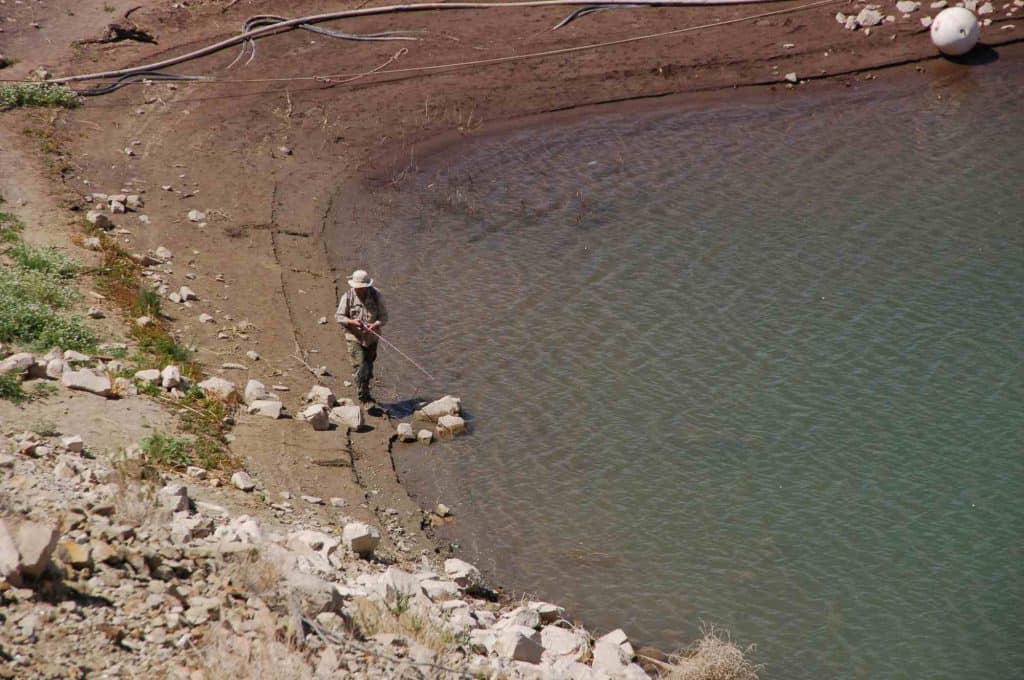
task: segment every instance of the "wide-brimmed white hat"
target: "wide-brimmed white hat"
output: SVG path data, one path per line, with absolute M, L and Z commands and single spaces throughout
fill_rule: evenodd
M 353 288 L 364 288 L 372 286 L 373 280 L 365 270 L 355 270 L 348 281 L 349 286 Z

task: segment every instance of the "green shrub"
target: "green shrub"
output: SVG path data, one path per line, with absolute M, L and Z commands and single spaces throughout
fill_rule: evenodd
M 224 467 L 228 459 L 222 447 L 214 440 L 201 436 L 193 437 L 177 437 L 158 434 L 146 438 L 140 444 L 145 455 L 151 462 L 164 466 L 179 469 L 192 465 L 196 465 L 208 469 L 216 469 Z
M 157 434 L 146 438 L 141 443 L 142 452 L 152 461 L 169 467 L 182 468 L 192 464 L 190 452 L 193 443 L 188 439 Z
M 83 319 L 56 311 L 62 304 L 48 304 L 48 300 L 24 295 L 25 288 L 14 285 L 5 285 L 4 277 L 0 275 L 0 342 L 26 345 L 35 349 L 45 349 L 56 347 L 91 352 L 96 344 L 95 334 L 85 324 Z M 54 291 L 43 291 L 49 298 Z
M 15 243 L 20 241 L 20 235 L 24 227 L 17 218 L 10 214 L 0 211 L 0 243 Z M 1 204 L 3 199 L 0 199 Z
M 0 110 L 22 107 L 46 107 L 73 108 L 79 105 L 78 97 L 71 89 L 64 85 L 45 82 L 37 83 L 11 83 L 0 86 Z
M 19 376 L 12 374 L 0 375 L 0 399 L 5 399 L 13 402 L 19 404 L 25 401 L 29 397 L 24 391 Z
M 158 319 L 161 315 L 161 299 L 158 292 L 146 286 L 141 286 L 137 297 L 133 304 L 133 312 L 140 316 L 144 315 L 149 316 L 154 319 Z
M 22 241 L 18 241 L 10 248 L 6 252 L 18 265 L 24 269 L 37 272 L 64 279 L 73 277 L 78 271 L 78 265 L 62 252 L 54 248 L 39 248 L 31 246 Z

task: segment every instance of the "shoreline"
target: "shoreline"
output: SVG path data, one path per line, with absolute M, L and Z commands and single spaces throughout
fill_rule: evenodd
M 691 92 L 656 95 L 622 102 L 589 104 L 567 110 L 524 116 L 492 123 L 487 129 L 471 136 L 448 132 L 429 138 L 417 145 L 416 170 L 407 173 L 398 184 L 389 183 L 384 178 L 382 167 L 391 167 L 402 152 L 386 150 L 379 166 L 362 178 L 351 182 L 347 195 L 361 197 L 370 212 L 382 212 L 386 197 L 401 203 L 411 184 L 431 182 L 457 164 L 461 156 L 478 145 L 519 132 L 578 126 L 589 120 L 635 116 L 644 121 L 702 112 L 713 113 L 741 108 L 753 110 L 769 105 L 810 105 L 814 102 L 839 96 L 852 100 L 877 96 L 880 87 L 884 88 L 883 96 L 899 97 L 944 80 L 940 94 L 957 89 L 957 79 L 969 79 L 969 74 L 959 70 L 960 64 L 937 57 L 868 69 L 872 73 L 886 77 L 880 84 L 873 77 L 862 82 L 871 89 L 856 90 L 858 82 L 850 82 L 840 77 L 824 77 L 811 88 L 786 89 L 771 85 L 750 84 L 740 90 L 719 88 L 706 92 Z M 420 465 L 412 474 L 413 480 L 402 474 L 401 466 L 395 464 L 396 475 L 411 497 L 426 510 L 432 505 L 427 501 L 436 485 L 422 478 L 415 480 L 417 473 L 431 477 L 430 465 Z M 463 544 L 472 531 L 458 528 L 458 523 L 441 525 L 428 533 L 441 550 L 452 543 Z M 513 601 L 519 597 L 565 600 L 551 593 L 513 589 L 503 595 L 503 601 Z M 923 61 L 939 61 L 931 73 L 924 73 L 915 66 Z M 1024 48 L 1015 41 L 1005 50 L 1018 57 L 1024 54 Z M 633 641 L 649 651 L 664 654 L 666 649 L 648 645 L 641 639 Z M 469 559 L 463 548 L 452 554 Z M 403 444 L 394 442 L 390 449 L 395 461 L 395 448 Z M 500 576 L 489 581 L 508 584 Z M 456 486 L 459 480 L 447 480 Z M 589 625 L 584 617 L 580 623 Z M 993 63 L 990 68 L 1001 68 Z
M 726 65 L 694 66 L 663 45 L 614 54 L 636 70 L 661 61 L 674 75 L 666 86 L 662 66 L 643 76 L 627 75 L 627 70 L 585 62 L 557 96 L 543 88 L 561 73 L 557 66 L 537 65 L 525 74 L 500 67 L 507 81 L 477 73 L 450 73 L 399 83 L 372 83 L 339 89 L 273 90 L 241 85 L 224 85 L 225 96 L 204 93 L 204 85 L 155 84 L 88 101 L 82 110 L 59 115 L 51 125 L 76 169 L 54 181 L 67 205 L 82 209 L 83 177 L 98 191 L 118 191 L 127 181 L 145 190 L 153 227 L 128 224 L 130 247 L 146 250 L 165 244 L 178 253 L 193 249 L 196 269 L 210 292 L 215 272 L 230 281 L 211 296 L 210 311 L 256 321 L 262 364 L 249 367 L 250 377 L 283 382 L 290 411 L 314 378 L 292 357 L 297 354 L 313 365 L 326 364 L 335 375 L 324 380 L 341 394 L 347 373 L 340 334 L 317 320 L 335 308 L 339 283 L 358 261 L 359 244 L 387 229 L 366 187 L 386 192 L 407 157 L 430 170 L 458 151 L 461 142 L 537 125 L 556 125 L 596 113 L 682 106 L 698 107 L 714 101 L 736 104 L 736 97 L 779 96 L 784 86 L 760 83 L 754 69 L 781 58 L 776 44 L 770 51 L 752 39 L 756 27 L 747 25 L 716 45 L 716 36 L 686 40 L 687 59 L 709 61 L 721 50 L 736 49 L 744 56 Z M 313 437 L 301 424 L 241 418 L 232 447 L 274 495 L 286 491 L 348 498 L 360 520 L 398 524 L 391 541 L 409 541 L 406 560 L 439 550 L 419 528 L 425 516 L 397 478 L 389 448 L 392 423 L 374 420 L 374 430 L 351 441 L 351 469 L 320 465 L 338 458 L 339 441 Z M 798 38 L 840 44 L 850 74 L 890 69 L 871 61 L 933 59 L 931 47 L 917 29 L 900 32 L 899 49 L 869 38 L 878 51 L 862 60 L 850 34 L 836 25 L 829 13 L 816 12 Z M 247 7 L 209 7 L 182 15 L 152 3 L 133 15 L 134 21 L 163 30 L 161 53 L 202 42 L 244 16 Z M 194 323 L 195 313 L 182 310 L 175 321 L 180 336 L 198 344 L 200 360 L 214 368 L 245 347 L 218 338 L 219 328 Z M 261 53 L 262 68 L 269 74 L 286 74 L 297 55 L 336 66 L 336 56 L 320 54 L 297 36 L 289 34 Z M 119 48 L 93 47 L 59 53 L 59 62 L 88 71 L 87 61 L 108 58 L 124 63 L 142 62 L 147 46 L 130 44 Z M 40 63 L 53 67 L 56 56 L 45 46 L 30 50 L 38 30 L 17 23 L 9 51 L 21 60 L 13 72 L 21 75 Z M 509 44 L 547 24 L 532 17 L 482 17 L 468 39 L 494 48 L 481 37 L 509 23 Z M 669 11 L 634 12 L 638 26 L 621 27 L 613 16 L 595 18 L 577 29 L 586 40 L 609 31 L 637 31 L 676 17 Z M 108 17 L 98 11 L 60 34 L 64 45 L 99 29 Z M 878 87 L 877 81 L 830 75 L 797 88 Z M 329 220 L 338 222 L 339 238 L 352 243 L 352 251 L 333 258 L 324 240 Z M 390 50 L 361 45 L 341 63 L 359 65 Z M 474 54 L 466 45 L 432 45 L 439 61 Z M 962 75 L 967 67 L 943 59 L 926 71 Z M 183 218 L 188 209 L 204 209 L 212 218 L 200 229 Z M 821 66 L 814 47 L 801 48 L 808 73 Z M 1019 60 L 1021 40 L 1007 36 L 998 46 Z M 20 123 L 37 125 L 33 112 L 3 114 Z M 423 23 L 440 32 L 446 24 L 439 17 L 426 16 Z M 289 9 L 297 15 L 317 3 L 295 2 Z M 195 67 L 212 70 L 224 60 L 206 59 Z M 592 102 L 594 86 L 601 87 L 601 97 L 620 103 Z M 743 9 L 716 9 L 714 15 L 737 16 Z M 434 108 L 429 96 L 439 89 L 444 103 Z M 915 73 L 910 65 L 893 67 L 909 78 Z M 139 152 L 127 157 L 123 150 L 137 141 Z M 686 10 L 677 15 L 696 18 L 702 12 Z M 697 86 L 705 67 L 714 74 Z M 39 153 L 23 143 L 21 153 Z M 509 94 L 493 94 L 504 83 Z M 198 18 L 209 23 L 192 30 Z M 483 122 L 474 128 L 474 110 Z

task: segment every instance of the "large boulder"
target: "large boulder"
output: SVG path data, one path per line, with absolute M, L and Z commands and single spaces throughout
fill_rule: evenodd
M 34 355 L 27 353 L 16 353 L 0 361 L 0 376 L 12 373 L 19 375 L 26 373 L 36 362 Z
M 632 664 L 634 651 L 625 633 L 621 629 L 617 629 L 596 640 L 592 650 L 592 668 L 596 671 L 615 677 L 622 677 L 627 675 Z
M 494 653 L 502 658 L 534 664 L 541 663 L 544 650 L 541 644 L 539 633 L 529 628 L 523 627 L 509 627 L 498 634 L 494 644 Z
M 230 401 L 238 397 L 236 385 L 232 382 L 223 378 L 213 376 L 199 383 L 198 386 L 208 398 L 218 399 L 222 401 Z
M 343 530 L 342 539 L 343 543 L 354 553 L 362 557 L 370 557 L 381 540 L 381 534 L 376 528 L 361 522 L 352 522 L 345 525 Z
M 161 383 L 161 371 L 157 369 L 146 369 L 135 372 L 134 376 L 135 380 L 145 384 L 158 385 Z
M 461 399 L 450 395 L 445 395 L 444 397 L 428 404 L 421 409 L 415 412 L 416 417 L 436 422 L 441 417 L 447 415 L 459 415 L 461 412 Z
M 75 371 L 63 371 L 61 377 L 61 384 L 70 389 L 89 392 L 95 394 L 105 397 L 110 397 L 113 393 L 113 386 L 108 376 L 99 374 L 87 369 Z
M 576 629 L 568 629 L 553 625 L 547 625 L 541 631 L 541 643 L 544 649 L 545 656 L 551 661 L 566 657 L 578 660 L 583 657 L 588 648 L 588 641 L 587 636 Z
M 329 414 L 330 421 L 341 427 L 356 431 L 362 428 L 363 424 L 363 415 L 361 407 L 357 405 L 345 405 L 332 408 Z
M 481 585 L 483 581 L 481 573 L 474 565 L 457 558 L 447 558 L 444 563 L 444 569 L 446 574 L 450 578 L 461 588 L 466 589 Z
M 315 403 L 308 406 L 300 412 L 298 419 L 305 421 L 310 423 L 314 430 L 318 431 L 322 431 L 330 429 L 331 420 L 330 415 L 326 407 L 320 403 Z
M 50 562 L 51 556 L 57 544 L 59 533 L 56 525 L 30 521 L 23 521 L 17 525 L 13 532 L 14 541 L 20 555 L 19 570 L 21 574 L 38 577 L 45 571 Z

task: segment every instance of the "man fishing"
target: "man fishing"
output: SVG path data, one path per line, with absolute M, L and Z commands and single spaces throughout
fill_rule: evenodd
M 370 391 L 370 383 L 373 377 L 373 366 L 377 355 L 379 332 L 388 319 L 387 311 L 381 293 L 373 285 L 373 281 L 365 270 L 355 270 L 348 282 L 350 288 L 341 298 L 336 314 L 336 321 L 345 327 L 345 337 L 355 376 L 359 400 L 364 403 L 375 403 Z

